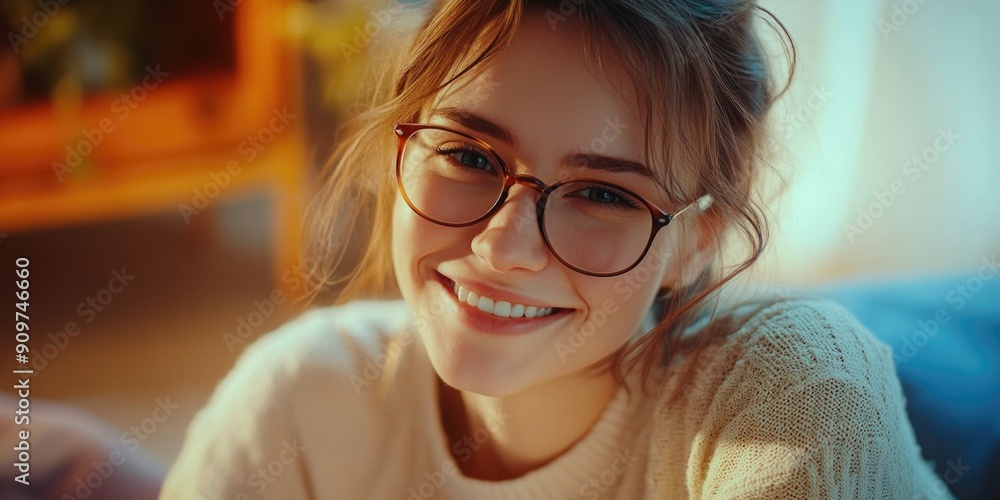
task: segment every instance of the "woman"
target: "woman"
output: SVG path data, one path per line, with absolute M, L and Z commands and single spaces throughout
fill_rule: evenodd
M 683 2 L 622 0 L 585 2 L 441 2 L 431 7 L 396 68 L 382 82 L 375 106 L 335 155 L 311 214 L 319 243 L 339 245 L 320 272 L 331 278 L 349 237 L 366 243 L 361 263 L 347 276 L 339 307 L 317 310 L 259 341 L 249 349 L 190 428 L 183 450 L 163 489 L 164 498 L 682 498 L 878 498 L 947 497 L 947 490 L 920 458 L 888 351 L 839 307 L 817 300 L 759 301 L 724 307 L 719 298 L 724 284 L 753 263 L 764 247 L 768 229 L 761 209 L 751 197 L 764 164 L 766 112 L 776 97 L 755 23 L 770 16 L 747 1 Z M 723 261 L 723 243 L 744 247 L 741 261 Z M 371 301 L 396 295 L 403 301 Z

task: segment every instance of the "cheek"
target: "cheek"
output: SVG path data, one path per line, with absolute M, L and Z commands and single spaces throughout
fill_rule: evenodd
M 411 217 L 416 215 L 397 197 L 396 201 L 393 208 L 391 226 L 392 248 L 393 259 L 398 271 L 400 262 L 405 256 L 406 250 L 411 247 L 410 245 L 413 239 L 413 232 L 414 222 Z
M 644 258 L 637 267 L 622 276 L 615 278 L 608 288 L 612 291 L 612 298 L 616 304 L 622 311 L 621 315 L 639 319 L 638 326 L 643 320 L 658 292 L 665 282 L 672 282 L 672 264 L 675 260 L 672 245 L 657 238 Z
M 466 251 L 470 248 L 471 243 L 461 241 L 464 233 L 461 229 L 441 226 L 428 221 L 415 213 L 398 197 L 393 209 L 392 224 L 392 259 L 399 286 L 404 294 L 413 289 L 415 282 L 421 279 L 419 266 L 423 264 L 432 268 L 442 261 L 460 255 L 463 243 Z
M 596 314 L 606 314 L 609 318 L 608 322 L 616 327 L 622 337 L 622 341 L 628 338 L 642 323 L 655 295 L 656 289 L 628 280 L 624 280 L 615 284 L 615 288 L 609 288 L 615 294 L 604 298 Z
M 630 340 L 634 334 L 639 333 L 656 293 L 662 265 L 657 260 L 654 265 L 645 261 L 639 267 L 622 276 L 608 278 L 577 288 L 587 305 L 588 310 L 581 323 L 575 325 L 565 334 L 564 343 L 585 353 L 581 358 L 588 364 L 608 356 Z
M 421 242 L 429 240 L 423 235 L 424 231 L 423 223 L 427 222 L 411 211 L 398 197 L 393 209 L 392 226 L 392 256 L 395 273 L 401 290 L 405 295 L 409 295 L 413 287 L 413 282 L 416 277 L 414 263 L 418 261 L 422 253 Z

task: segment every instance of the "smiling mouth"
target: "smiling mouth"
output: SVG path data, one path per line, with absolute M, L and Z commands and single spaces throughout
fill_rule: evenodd
M 443 277 L 448 289 L 450 289 L 458 301 L 485 313 L 501 318 L 507 318 L 516 319 L 520 318 L 527 319 L 539 318 L 547 316 L 563 311 L 565 309 L 550 307 L 542 307 L 499 300 L 480 295 L 459 285 L 450 279 Z

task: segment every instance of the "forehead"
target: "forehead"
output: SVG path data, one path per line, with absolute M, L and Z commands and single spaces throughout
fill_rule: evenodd
M 636 108 L 621 91 L 628 83 L 616 73 L 602 73 L 589 64 L 585 54 L 583 34 L 578 26 L 566 21 L 552 26 L 544 16 L 528 11 L 524 16 L 511 44 L 494 60 L 456 81 L 440 93 L 433 104 L 435 108 L 460 108 L 484 117 L 510 130 L 517 138 L 519 152 L 539 160 L 581 151 L 617 156 L 640 162 L 644 161 L 643 132 Z

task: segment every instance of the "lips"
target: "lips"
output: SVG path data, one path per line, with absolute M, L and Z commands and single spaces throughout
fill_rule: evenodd
M 460 283 L 440 273 L 435 271 L 438 280 L 445 288 L 456 302 L 488 315 L 498 320 L 503 319 L 537 320 L 572 311 L 573 310 L 545 304 L 526 296 L 511 292 L 476 281 L 462 279 Z
M 555 309 L 551 307 L 542 307 L 500 300 L 480 295 L 456 283 L 452 286 L 454 292 L 460 302 L 464 302 L 484 312 L 489 313 L 502 318 L 533 318 L 546 316 L 553 313 Z
M 483 295 L 476 293 L 478 297 L 474 297 L 475 306 L 469 304 L 469 296 L 474 290 L 468 291 L 463 300 L 459 300 L 463 285 L 456 285 L 455 281 L 439 273 L 434 272 L 445 293 L 453 300 L 457 308 L 458 318 L 467 326 L 477 331 L 494 335 L 507 336 L 516 336 L 536 331 L 568 316 L 574 309 L 560 308 L 552 306 L 545 306 L 519 295 L 493 288 L 478 282 L 469 282 L 469 287 L 475 287 L 477 292 L 484 292 L 499 298 L 487 297 L 492 303 L 482 300 Z M 500 303 L 500 315 L 496 315 L 498 302 L 509 302 L 511 310 L 506 317 L 502 316 L 507 306 Z M 511 317 L 511 313 L 520 312 L 514 309 L 518 305 L 522 305 L 521 318 Z M 535 317 L 524 316 L 529 307 L 535 307 Z M 547 314 L 538 316 L 539 311 Z M 489 312 L 482 310 L 492 307 Z

